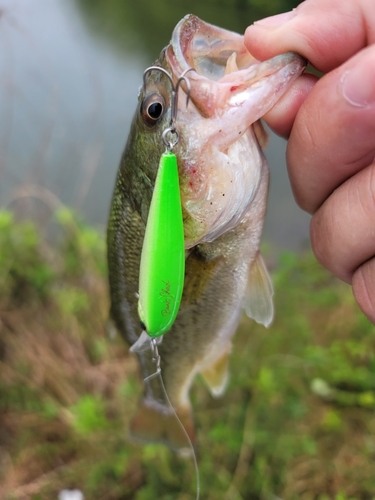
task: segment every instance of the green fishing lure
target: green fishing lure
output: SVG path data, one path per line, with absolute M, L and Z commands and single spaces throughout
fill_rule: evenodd
M 153 66 L 145 70 L 143 88 L 146 88 L 146 76 L 151 71 L 158 71 L 164 73 L 170 80 L 172 89 L 171 100 L 171 117 L 169 127 L 163 132 L 162 137 L 166 150 L 161 157 L 148 216 L 141 256 L 140 271 L 138 312 L 146 334 L 154 339 L 160 337 L 170 329 L 177 315 L 180 305 L 184 284 L 185 261 L 184 233 L 177 160 L 172 150 L 179 140 L 179 136 L 175 126 L 177 113 L 178 92 L 181 82 L 185 81 L 187 89 L 187 105 L 189 100 L 190 88 L 184 72 L 175 85 L 172 78 L 166 70 L 157 66 Z M 133 347 L 135 351 L 143 345 L 144 339 L 143 333 L 138 341 Z M 174 140 L 167 140 L 170 136 Z
M 176 157 L 171 151 L 166 151 L 161 157 L 148 217 L 141 256 L 139 290 L 138 312 L 147 334 L 152 337 L 159 337 L 170 329 L 177 315 L 180 305 L 184 282 L 185 262 L 184 233 L 177 162 Z

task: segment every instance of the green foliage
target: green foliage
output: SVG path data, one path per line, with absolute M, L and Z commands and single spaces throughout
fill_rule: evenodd
M 31 387 L 24 384 L 19 384 L 5 385 L 0 385 L 0 411 L 13 411 L 17 412 L 22 411 L 27 412 L 38 411 L 42 411 L 44 407 L 43 402 L 40 400 L 38 391 Z
M 70 210 L 56 214 L 66 236 L 60 240 L 53 260 L 44 257 L 50 255 L 35 226 L 29 223 L 16 223 L 8 212 L 0 213 L 1 262 L 0 277 L 8 285 L 1 296 L 0 351 L 0 428 L 6 439 L 2 446 L 10 460 L 0 461 L 1 496 L 7 500 L 24 498 L 20 492 L 33 488 L 30 498 L 48 499 L 57 497 L 58 491 L 68 485 L 82 489 L 86 498 L 116 500 L 195 500 L 195 473 L 191 459 L 177 456 L 161 444 L 138 445 L 129 440 L 127 431 L 142 390 L 137 365 L 120 338 L 110 339 L 104 327 L 108 312 L 104 236 L 78 222 Z M 348 500 L 371 499 L 375 490 L 373 462 L 375 457 L 374 425 L 375 391 L 374 328 L 357 309 L 349 287 L 339 282 L 319 266 L 311 254 L 299 255 L 289 252 L 280 256 L 280 262 L 274 273 L 276 319 L 267 331 L 244 317 L 235 339 L 231 362 L 231 376 L 227 393 L 222 399 L 211 399 L 199 377 L 191 390 L 197 434 L 198 458 L 203 500 L 263 500 L 276 497 L 294 500 L 325 499 Z M 35 269 L 46 268 L 48 277 L 41 286 L 28 269 L 30 265 Z M 29 284 L 23 289 L 23 299 L 6 269 Z M 19 478 L 17 486 L 12 483 L 14 477 Z
M 74 276 L 79 276 L 86 271 L 88 266 L 98 271 L 104 276 L 106 275 L 105 246 L 105 240 L 101 234 L 93 228 L 83 224 L 77 215 L 66 206 L 57 211 L 55 215 L 57 220 L 64 228 L 68 236 L 63 242 L 62 249 L 64 260 L 64 267 L 66 272 Z
M 75 286 L 68 286 L 56 290 L 55 295 L 56 299 L 60 305 L 63 312 L 68 315 L 74 315 L 79 313 L 82 311 L 87 311 L 89 307 L 89 299 L 87 293 L 83 290 Z
M 83 434 L 88 434 L 95 431 L 105 430 L 108 426 L 108 422 L 105 416 L 105 403 L 99 398 L 88 395 L 83 395 L 75 405 L 70 408 L 70 410 L 74 417 L 73 424 L 77 432 Z
M 0 211 L 0 298 L 19 303 L 36 300 L 44 302 L 53 295 L 60 304 L 65 314 L 76 314 L 83 310 L 87 310 L 89 306 L 89 301 L 81 281 L 89 279 L 90 274 L 97 273 L 104 277 L 106 273 L 105 242 L 104 236 L 92 228 L 76 222 L 73 213 L 65 208 L 56 213 L 56 218 L 66 231 L 66 235 L 61 242 L 61 251 L 55 260 L 55 253 L 40 237 L 37 227 L 30 221 L 17 222 L 10 211 Z M 76 283 L 65 283 L 66 278 L 76 278 Z
M 35 226 L 29 221 L 20 223 L 16 223 L 12 212 L 1 210 L 0 215 L 0 296 L 3 299 L 8 298 L 19 303 L 29 299 L 39 298 L 43 300 L 46 296 L 50 285 L 54 277 L 54 272 L 49 265 L 43 251 L 40 238 Z

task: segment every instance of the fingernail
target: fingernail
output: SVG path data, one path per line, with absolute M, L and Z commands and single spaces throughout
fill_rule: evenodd
M 342 76 L 340 80 L 341 93 L 350 104 L 357 107 L 364 107 L 369 105 L 375 103 L 375 85 L 373 79 L 369 77 L 368 67 L 366 67 L 362 64 L 358 64 L 351 69 L 346 71 Z
M 287 22 L 295 16 L 296 14 L 295 10 L 294 10 L 287 12 L 268 17 L 255 22 L 254 21 L 254 25 L 262 27 L 270 28 L 274 28 L 278 27 Z

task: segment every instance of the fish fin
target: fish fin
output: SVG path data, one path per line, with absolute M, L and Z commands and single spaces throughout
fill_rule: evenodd
M 261 120 L 257 120 L 253 125 L 253 128 L 254 132 L 259 144 L 263 151 L 268 145 L 269 141 L 269 135 L 266 130 Z
M 156 402 L 143 399 L 140 404 L 137 412 L 130 425 L 130 433 L 133 438 L 143 442 L 162 442 L 174 450 L 185 453 L 191 451 L 191 446 L 187 438 L 186 434 L 188 435 L 191 442 L 194 446 L 195 438 L 195 431 L 190 408 L 179 407 L 175 409 L 175 412 L 170 408 Z M 186 432 L 181 428 L 181 423 Z M 177 413 L 178 419 L 176 418 Z
M 221 397 L 224 393 L 226 389 L 229 378 L 229 363 L 230 349 L 229 349 L 207 369 L 202 371 L 201 374 L 205 382 L 209 389 L 212 396 L 216 398 Z
M 261 254 L 258 252 L 256 257 L 250 267 L 246 294 L 244 303 L 244 307 L 247 315 L 252 318 L 257 322 L 267 327 L 270 325 L 273 319 L 274 310 L 272 297 L 274 293 L 272 283 Z
M 150 350 L 151 350 L 151 340 L 152 338 L 145 332 L 147 331 L 142 331 L 141 335 L 139 336 L 137 341 L 130 347 L 130 352 L 135 353 L 139 353 L 146 352 Z M 157 346 L 159 346 L 163 340 L 163 336 L 162 335 L 153 339 L 155 342 Z
M 237 53 L 235 52 L 233 52 L 229 58 L 227 60 L 225 72 L 225 75 L 233 72 L 238 71 L 237 60 L 236 62 L 237 57 Z

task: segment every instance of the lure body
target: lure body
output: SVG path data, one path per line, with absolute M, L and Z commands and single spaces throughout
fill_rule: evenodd
M 138 313 L 147 333 L 150 337 L 159 337 L 170 329 L 177 315 L 183 290 L 185 263 L 184 234 L 177 163 L 175 155 L 171 152 L 164 152 L 161 157 L 148 217 L 141 256 L 140 271 Z

